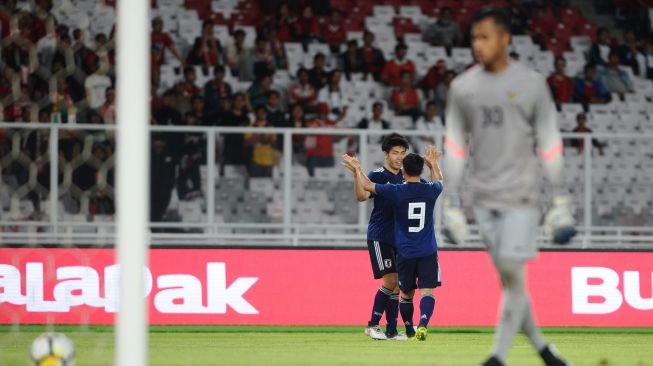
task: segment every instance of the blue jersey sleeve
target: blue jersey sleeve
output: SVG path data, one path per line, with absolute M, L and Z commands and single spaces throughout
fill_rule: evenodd
M 376 194 L 380 197 L 388 200 L 389 202 L 396 203 L 397 199 L 398 185 L 392 184 L 380 184 L 376 183 L 375 186 Z
M 439 196 L 443 190 L 443 186 L 442 181 L 438 180 L 428 184 L 432 185 L 431 186 L 435 197 Z
M 374 171 L 370 171 L 368 174 L 368 178 L 374 183 L 386 183 L 383 178 L 383 174 L 375 170 Z M 375 197 L 375 193 L 370 193 L 370 198 L 371 198 Z

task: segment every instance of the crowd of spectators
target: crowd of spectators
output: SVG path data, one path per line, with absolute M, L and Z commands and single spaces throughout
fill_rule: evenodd
M 347 39 L 347 31 L 353 28 L 342 2 L 334 1 L 330 10 L 327 2 L 300 2 L 279 3 L 274 12 L 259 13 L 268 5 L 252 3 L 251 25 L 256 27 L 255 40 L 247 42 L 253 35 L 233 26 L 229 42 L 221 41 L 214 33 L 215 17 L 202 17 L 200 30 L 193 42 L 183 48 L 167 31 L 164 19 L 156 16 L 151 23 L 151 121 L 151 125 L 224 126 L 251 127 L 252 132 L 245 134 L 223 134 L 217 153 L 222 175 L 226 165 L 241 165 L 254 177 L 271 177 L 283 146 L 283 136 L 256 131 L 262 127 L 342 128 L 390 129 L 393 115 L 409 117 L 415 127 L 426 132 L 444 129 L 447 94 L 451 82 L 462 68 L 447 63 L 449 59 L 434 59 L 426 74 L 420 75 L 409 55 L 409 45 L 400 36 L 391 57 L 385 58 L 373 32 L 365 30 L 360 41 Z M 0 120 L 88 124 L 111 124 L 115 122 L 115 31 L 90 35 L 89 30 L 70 27 L 54 17 L 52 0 L 38 0 L 20 4 L 15 0 L 5 0 L 0 3 L 1 44 L 0 79 Z M 555 71 L 547 78 L 557 103 L 604 103 L 633 91 L 632 75 L 653 78 L 653 40 L 636 31 L 625 31 L 622 43 L 612 38 L 609 29 L 599 28 L 588 56 L 588 62 L 580 76 L 569 77 L 565 71 L 566 61 L 561 55 L 555 59 Z M 201 195 L 199 167 L 206 163 L 205 136 L 195 133 L 166 133 L 152 135 L 153 201 L 167 202 L 174 188 L 181 200 Z M 502 2 L 512 14 L 512 31 L 516 34 L 527 34 L 543 49 L 556 49 L 550 41 L 559 31 L 557 18 L 578 19 L 578 10 L 565 1 L 513 0 Z M 77 161 L 90 135 L 94 163 L 82 162 L 75 167 L 73 183 L 83 191 L 99 184 L 98 172 L 115 147 L 111 133 L 84 133 L 59 135 L 62 164 Z M 425 26 L 422 40 L 430 45 L 444 47 L 450 55 L 452 47 L 469 46 L 468 26 L 470 15 L 446 6 L 438 10 L 437 20 Z M 315 167 L 334 166 L 333 145 L 337 135 L 293 136 L 292 149 L 295 161 L 306 166 L 309 175 L 314 175 Z M 288 69 L 289 61 L 284 44 L 297 41 L 306 49 L 317 41 L 326 44 L 331 53 L 315 52 L 311 64 L 296 71 L 287 88 L 275 85 L 275 74 Z M 372 101 L 367 115 L 354 121 L 347 101 L 353 79 L 373 81 L 383 90 L 383 97 Z M 24 148 L 30 158 L 36 161 L 47 144 L 47 134 L 36 134 Z M 170 86 L 162 82 L 164 67 L 175 64 L 180 75 Z M 18 186 L 27 179 L 26 167 L 18 163 L 13 167 Z M 12 145 L 6 134 L 0 133 L 0 152 L 7 153 Z M 198 67 L 212 75 L 203 85 L 199 83 Z M 433 142 L 428 137 L 412 141 L 417 148 Z M 163 212 L 153 208 L 153 220 L 161 219 Z M 46 178 L 48 166 L 44 163 L 39 174 Z M 48 179 L 38 179 L 47 192 Z M 107 196 L 107 190 L 98 189 L 96 195 Z M 629 67 L 632 73 L 624 71 L 623 66 Z

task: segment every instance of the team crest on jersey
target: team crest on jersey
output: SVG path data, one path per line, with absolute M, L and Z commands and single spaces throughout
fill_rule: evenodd
M 390 259 L 385 259 L 384 262 L 385 267 L 387 268 L 392 267 L 392 260 Z

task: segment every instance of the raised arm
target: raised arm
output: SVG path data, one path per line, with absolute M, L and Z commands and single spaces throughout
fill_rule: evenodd
M 439 160 L 443 153 L 435 147 L 430 145 L 426 147 L 426 151 L 424 157 L 425 163 L 429 168 L 432 182 L 439 181 L 443 181 L 443 176 L 439 164 Z
M 347 168 L 354 173 L 354 185 L 357 197 L 359 201 L 363 201 L 370 198 L 370 194 L 376 194 L 375 185 L 364 173 L 357 158 L 356 158 L 346 154 L 342 156 L 342 160 L 341 164 Z

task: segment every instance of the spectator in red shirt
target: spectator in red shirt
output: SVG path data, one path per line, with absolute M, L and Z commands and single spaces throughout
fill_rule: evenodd
M 306 157 L 306 164 L 309 175 L 313 178 L 315 167 L 331 167 L 335 166 L 333 145 L 334 141 L 334 137 L 330 135 L 308 135 L 304 141 L 304 149 Z M 328 119 L 329 111 L 329 106 L 325 103 L 318 104 L 318 113 L 317 117 L 308 123 L 308 128 L 335 128 L 337 121 L 332 121 Z
M 306 6 L 303 11 L 301 16 L 298 21 L 298 37 L 300 41 L 304 44 L 305 49 L 310 42 L 317 40 L 320 34 L 319 24 L 313 14 L 313 10 L 310 6 Z
M 332 10 L 329 21 L 322 29 L 322 37 L 325 42 L 330 46 L 332 53 L 339 53 L 340 49 L 340 45 L 346 40 L 346 34 L 344 29 L 342 25 L 340 12 L 337 10 Z
M 280 42 L 291 42 L 295 40 L 297 36 L 298 32 L 298 24 L 297 17 L 291 12 L 288 3 L 282 3 L 279 8 L 279 11 L 277 17 L 276 25 L 278 29 L 278 38 Z
M 385 59 L 382 52 L 373 45 L 375 37 L 374 34 L 366 30 L 363 35 L 363 45 L 359 50 L 359 59 L 361 59 L 363 63 L 363 71 L 365 74 L 364 78 L 371 74 L 375 81 L 379 81 L 385 65 Z
M 197 65 L 202 65 L 212 67 L 218 64 L 222 64 L 222 46 L 214 34 L 214 24 L 210 21 L 204 21 L 202 28 L 202 34 L 194 40 L 194 44 L 186 59 L 186 64 Z
M 421 107 L 421 103 L 423 99 L 419 90 L 413 86 L 413 78 L 410 72 L 405 70 L 401 72 L 400 84 L 399 87 L 394 90 L 391 96 L 391 102 L 396 114 L 403 116 L 410 116 L 415 121 L 422 115 Z
M 385 84 L 392 86 L 399 86 L 402 71 L 408 71 L 413 78 L 417 72 L 414 64 L 412 61 L 406 59 L 407 51 L 407 46 L 404 44 L 398 44 L 395 48 L 395 59 L 392 60 L 386 63 L 383 70 L 383 80 Z
M 553 97 L 559 110 L 560 108 L 560 104 L 565 103 L 571 103 L 573 99 L 573 93 L 574 89 L 573 82 L 565 73 L 566 61 L 563 57 L 556 57 L 554 64 L 554 68 L 555 70 L 547 80 L 552 92 Z
M 156 64 L 159 68 L 165 61 L 165 50 L 169 49 L 178 60 L 184 65 L 184 60 L 175 45 L 173 40 L 168 33 L 163 32 L 163 21 L 161 17 L 157 17 L 152 20 L 151 44 L 156 51 Z
M 200 94 L 201 90 L 195 84 L 197 77 L 195 67 L 189 66 L 184 68 L 184 76 L 183 85 L 184 87 L 182 96 L 186 98 L 191 98 L 195 96 Z
M 427 72 L 427 73 L 418 84 L 418 87 L 421 88 L 424 94 L 427 94 L 431 91 L 436 89 L 439 83 L 443 81 L 445 74 L 447 70 L 446 65 L 446 61 L 440 58 Z
M 314 86 L 309 83 L 309 77 L 308 70 L 301 68 L 297 72 L 297 81 L 290 86 L 288 93 L 289 102 L 293 104 L 299 104 L 305 109 L 313 109 L 317 98 L 317 92 Z
M 583 113 L 579 113 L 576 118 L 577 126 L 571 132 L 578 133 L 592 133 L 592 129 L 587 126 L 587 116 Z M 585 139 L 571 139 L 571 146 L 576 147 L 579 154 L 583 154 Z M 592 146 L 598 149 L 599 155 L 603 156 L 603 147 L 606 146 L 595 139 L 592 139 Z

